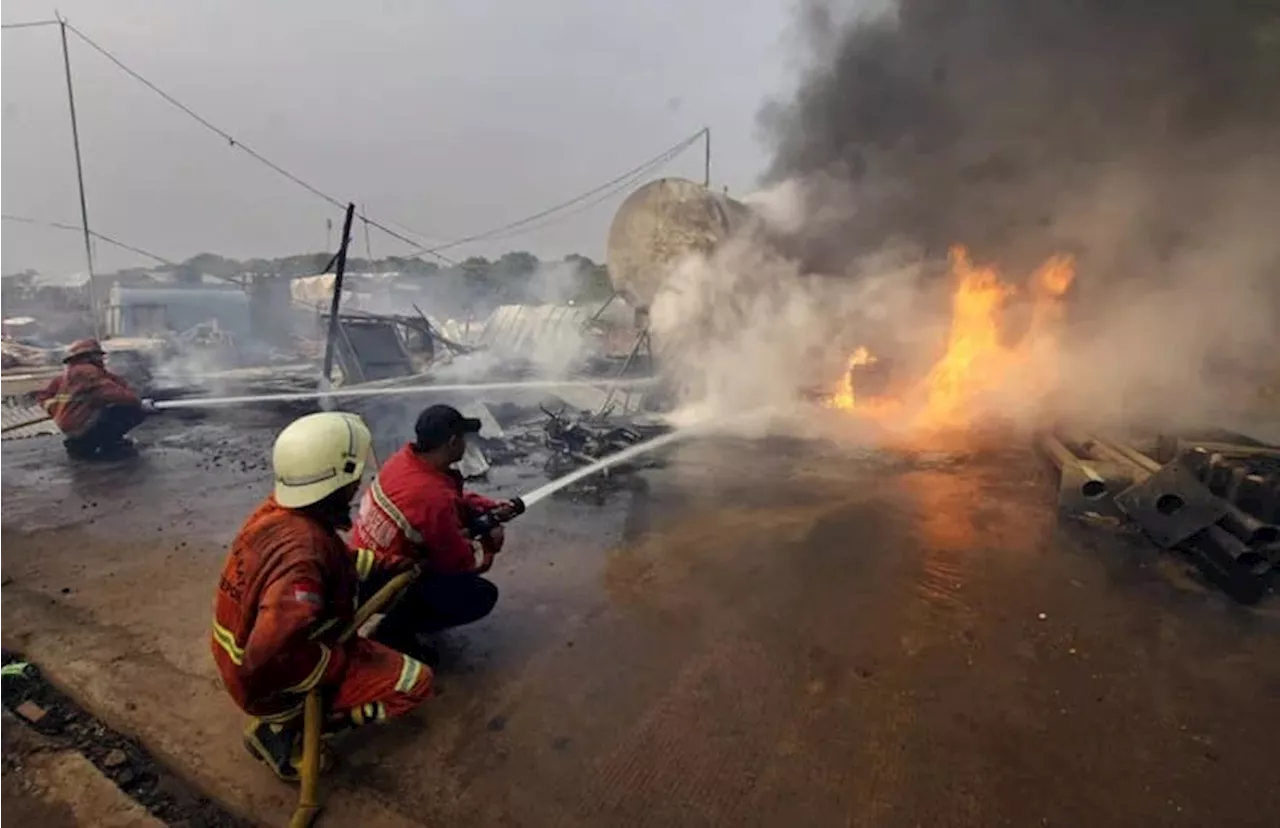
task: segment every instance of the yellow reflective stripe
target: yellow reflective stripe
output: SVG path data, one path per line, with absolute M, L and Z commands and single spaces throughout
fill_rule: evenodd
M 285 689 L 285 692 L 296 693 L 307 693 L 318 684 L 326 669 L 331 659 L 331 651 L 325 644 L 317 644 L 321 649 L 321 655 L 311 673 L 302 681 L 295 685 Z
M 395 687 L 396 691 L 402 693 L 410 692 L 422 676 L 424 664 L 406 655 L 402 655 L 403 662 L 401 671 Z
M 53 406 L 70 402 L 71 398 L 70 394 L 58 394 L 42 402 L 41 406 L 48 412 Z
M 372 550 L 365 548 L 359 548 L 356 554 L 356 567 L 358 578 L 362 582 L 367 580 L 373 569 L 375 562 L 375 556 Z
M 370 488 L 372 496 L 383 512 L 389 516 L 410 542 L 417 544 L 423 543 L 423 539 L 420 533 L 412 526 L 404 515 L 386 495 L 381 486 L 376 476 Z
M 350 715 L 353 722 L 357 726 L 372 722 L 377 722 L 384 721 L 387 717 L 386 709 L 383 703 L 379 702 L 371 702 L 351 708 Z
M 213 625 L 213 636 L 215 641 L 227 654 L 236 665 L 241 665 L 244 657 L 244 651 L 236 644 L 234 634 L 214 620 Z

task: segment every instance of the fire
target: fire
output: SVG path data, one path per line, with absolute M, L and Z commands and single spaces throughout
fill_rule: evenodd
M 853 384 L 853 369 L 858 366 L 872 364 L 879 360 L 869 352 L 867 348 L 859 346 L 849 358 L 842 376 L 840 386 L 829 402 L 829 407 L 841 409 L 853 409 L 855 405 L 855 400 Z
M 994 267 L 975 265 L 964 248 L 954 247 L 949 258 L 956 284 L 951 303 L 951 319 L 945 350 L 921 381 L 900 400 L 878 401 L 870 408 L 854 394 L 852 368 L 876 360 L 864 347 L 854 351 L 831 406 L 854 409 L 872 416 L 891 414 L 912 429 L 932 431 L 968 427 L 982 412 L 984 403 L 995 394 L 1016 394 L 1022 399 L 1040 399 L 1052 390 L 1056 380 L 1057 330 L 1064 310 L 1061 300 L 1075 279 L 1074 262 L 1069 256 L 1056 256 L 1043 263 L 1028 280 L 1027 294 L 1032 302 L 1027 330 L 1010 345 L 1006 314 L 1010 300 L 1020 294 L 1017 287 L 1002 280 Z

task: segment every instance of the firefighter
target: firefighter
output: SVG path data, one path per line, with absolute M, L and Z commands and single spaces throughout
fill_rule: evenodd
M 483 576 L 491 567 L 505 540 L 501 526 L 473 542 L 466 527 L 479 513 L 492 510 L 515 510 L 510 501 L 497 501 L 463 490 L 463 476 L 452 467 L 464 456 L 467 435 L 479 432 L 482 423 L 447 405 L 434 405 L 420 412 L 415 425 L 415 439 L 390 456 L 361 500 L 352 537 L 363 594 L 385 583 L 385 577 L 371 574 L 383 561 L 410 558 L 424 573 L 408 589 L 408 594 L 389 611 L 374 634 L 379 641 L 435 665 L 438 655 L 423 636 L 480 619 L 492 610 L 498 599 L 498 587 Z
M 108 459 L 130 453 L 133 447 L 132 443 L 125 435 L 142 422 L 153 408 L 150 402 L 141 400 L 124 379 L 105 368 L 103 348 L 95 338 L 77 340 L 70 347 L 63 361 L 66 367 L 45 389 L 37 394 L 37 400 L 64 434 L 64 446 L 69 456 L 76 459 Z
M 212 652 L 223 682 L 236 703 L 252 717 L 245 731 L 245 746 L 285 781 L 297 780 L 301 751 L 302 709 L 306 693 L 319 687 L 326 706 L 326 733 L 402 715 L 426 699 L 432 688 L 432 670 L 416 659 L 360 636 L 339 644 L 337 637 L 353 618 L 358 586 L 354 562 L 337 530 L 350 528 L 350 505 L 359 486 L 371 444 L 370 430 L 357 415 L 329 411 L 302 417 L 282 430 L 273 447 L 274 492 L 250 515 L 231 545 L 215 598 Z M 409 561 L 392 562 L 379 575 L 412 568 Z

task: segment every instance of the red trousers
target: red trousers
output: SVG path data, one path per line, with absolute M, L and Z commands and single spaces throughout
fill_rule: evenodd
M 433 674 L 427 665 L 372 640 L 356 637 L 345 645 L 347 659 L 344 670 L 337 684 L 323 689 L 328 711 L 328 721 L 330 728 L 379 722 L 407 713 L 431 695 Z

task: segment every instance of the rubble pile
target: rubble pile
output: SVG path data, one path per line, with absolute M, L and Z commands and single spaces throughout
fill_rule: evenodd
M 60 434 L 58 430 L 41 405 L 25 404 L 15 399 L 6 401 L 0 408 L 0 433 L 5 441 L 19 439 Z
M 0 345 L 2 362 L 0 366 L 7 370 L 33 369 L 56 365 L 60 362 L 58 354 L 54 351 L 29 345 L 6 339 Z
M 512 403 L 460 403 L 457 407 L 466 416 L 481 419 L 482 428 L 458 467 L 465 478 L 484 478 L 493 467 L 522 466 L 538 468 L 548 479 L 554 479 L 670 430 L 668 426 L 656 420 L 594 413 L 551 398 L 536 405 Z M 618 464 L 567 489 L 569 496 L 599 496 L 625 486 L 629 475 L 637 471 L 661 465 L 661 460 L 648 456 L 637 460 Z

